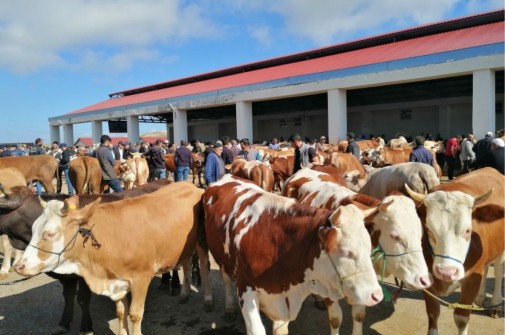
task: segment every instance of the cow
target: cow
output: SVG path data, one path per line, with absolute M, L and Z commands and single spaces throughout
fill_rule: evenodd
M 205 247 L 203 231 L 203 213 L 200 201 L 203 191 L 190 183 L 175 183 L 162 188 L 154 192 L 137 197 L 100 205 L 101 198 L 86 206 L 79 209 L 79 196 L 74 196 L 62 202 L 54 200 L 43 204 L 44 212 L 33 225 L 33 236 L 22 257 L 15 265 L 15 271 L 24 276 L 32 276 L 42 272 L 52 271 L 64 274 L 74 273 L 83 277 L 93 293 L 109 296 L 116 304 L 116 311 L 119 321 L 119 335 L 128 333 L 127 315 L 132 323 L 132 335 L 141 335 L 141 326 L 148 287 L 153 276 L 157 273 L 167 272 L 182 263 L 184 270 L 184 285 L 179 299 L 186 301 L 190 292 L 191 258 L 193 251 L 197 250 L 200 260 L 205 306 L 206 311 L 212 310 L 212 297 L 209 282 L 208 252 Z M 131 291 L 131 304 L 129 304 L 127 294 Z
M 346 181 L 343 177 L 342 173 L 335 167 L 330 165 L 312 165 L 314 166 L 310 166 L 310 169 L 330 175 L 334 180 L 334 182 L 342 186 L 346 187 L 348 186 Z
M 34 221 L 44 212 L 38 196 L 33 194 L 30 188 L 26 187 L 13 187 L 6 198 L 0 198 L 0 234 L 7 234 L 12 244 L 16 249 L 25 250 L 27 245 L 32 237 L 32 228 Z M 63 275 L 52 273 L 47 273 L 52 277 L 57 279 L 62 283 L 65 306 L 63 312 L 59 325 L 58 332 L 67 332 L 73 317 L 73 309 L 77 286 L 79 287 L 79 293 L 77 299 L 82 310 L 80 330 L 83 334 L 92 331 L 92 322 L 89 307 L 89 302 L 92 294 L 82 278 L 74 275 Z M 83 206 L 92 202 L 101 197 L 103 203 L 115 201 L 152 192 L 163 186 L 168 185 L 170 181 L 164 180 L 150 183 L 139 187 L 132 190 L 119 193 L 104 194 L 100 196 L 87 194 L 79 196 L 79 204 Z M 42 201 L 58 200 L 63 201 L 69 197 L 62 194 L 40 195 Z M 178 282 L 173 280 L 172 287 L 174 290 L 178 290 Z
M 345 296 L 350 303 L 372 306 L 381 301 L 383 294 L 373 272 L 373 266 L 370 258 L 371 244 L 362 220 L 379 209 L 373 208 L 363 212 L 353 205 L 342 206 L 333 211 L 300 205 L 296 201 L 267 192 L 252 183 L 227 174 L 219 181 L 210 185 L 204 193 L 202 200 L 205 211 L 205 223 L 207 239 L 211 253 L 219 266 L 226 286 L 226 314 L 233 313 L 233 304 L 231 296 L 231 279 L 236 280 L 237 293 L 248 334 L 266 334 L 260 318 L 260 310 L 273 321 L 273 334 L 288 334 L 288 322 L 295 319 L 305 298 L 312 293 L 337 301 Z M 339 309 L 333 303 L 329 308 L 330 325 L 333 333 L 337 333 L 341 320 Z
M 233 163 L 231 169 L 232 175 L 245 179 L 250 180 L 256 185 L 260 187 L 264 190 L 268 192 L 272 192 L 274 188 L 274 176 L 272 171 L 263 163 L 259 161 L 247 161 L 243 159 L 236 159 Z
M 192 153 L 192 160 L 191 169 L 193 177 L 192 183 L 195 184 L 195 180 L 198 175 L 198 177 L 199 187 L 203 187 L 203 185 L 201 179 L 202 175 L 204 171 L 204 155 L 201 153 Z
M 294 163 L 294 155 L 279 155 L 274 157 L 272 155 L 270 158 L 270 166 L 274 175 L 274 182 L 275 184 L 274 189 L 281 190 L 281 182 L 283 182 L 292 175 L 293 171 Z
M 99 163 L 96 158 L 88 156 L 82 156 L 71 160 L 69 166 L 69 177 L 77 195 L 86 194 L 98 194 L 102 193 L 103 189 L 101 185 L 102 183 L 102 171 Z
M 9 168 L 16 168 L 22 173 L 27 181 L 33 181 L 37 180 L 40 181 L 47 193 L 54 193 L 53 177 L 57 176 L 58 163 L 55 158 L 50 155 L 39 155 L 35 156 L 6 157 L 0 158 L 0 169 Z
M 166 154 L 164 155 L 165 159 L 165 164 L 167 171 L 167 179 L 171 171 L 174 175 L 175 176 L 176 170 L 175 159 L 175 154 L 173 153 L 169 153 L 171 154 Z M 175 177 L 174 176 L 174 181 L 175 179 Z
M 417 214 L 414 202 L 406 196 L 400 195 L 391 195 L 381 198 L 382 202 L 374 198 L 354 192 L 334 182 L 329 175 L 308 169 L 302 169 L 286 181 L 283 190 L 283 195 L 297 199 L 301 204 L 333 210 L 346 203 L 350 203 L 364 209 L 374 206 L 379 206 L 379 212 L 365 219 L 366 222 L 371 224 L 370 231 L 373 246 L 384 258 L 379 260 L 374 264 L 376 272 L 385 276 L 391 274 L 403 281 L 406 286 L 413 289 L 427 289 L 431 284 L 428 268 L 422 254 L 422 226 Z M 354 329 L 353 334 L 361 334 L 362 324 L 365 314 L 365 306 L 353 305 L 352 310 Z
M 406 183 L 412 190 L 423 194 L 428 192 L 428 190 L 440 184 L 439 180 L 434 169 L 427 164 L 414 162 L 408 162 L 377 169 L 374 173 L 370 175 L 366 183 L 358 192 L 364 194 L 381 199 L 395 191 L 408 195 L 404 186 Z
M 500 311 L 495 305 L 501 305 L 503 300 L 501 288 L 505 264 L 504 227 L 505 229 L 504 211 L 505 177 L 493 168 L 483 168 L 456 178 L 450 182 L 441 184 L 429 190 L 428 194 L 421 194 L 406 188 L 412 198 L 420 204 L 419 215 L 425 226 L 428 237 L 424 255 L 434 275 L 434 282 L 430 292 L 444 296 L 449 294 L 461 284 L 460 304 L 471 305 L 478 297 L 482 304 L 485 291 L 480 287 L 484 284 L 486 267 L 494 261 L 496 282 L 491 303 L 491 312 L 494 316 Z M 440 313 L 440 306 L 438 301 L 428 294 L 424 294 L 429 323 L 429 334 L 438 334 L 438 320 Z M 470 309 L 455 308 L 454 318 L 459 334 L 467 334 L 470 315 Z M 478 296 L 479 292 L 484 295 Z
M 16 168 L 2 168 L 4 169 L 0 169 L 0 183 L 3 187 L 5 191 L 9 191 L 11 187 L 16 186 L 25 186 L 29 183 L 23 174 L 23 173 Z
M 128 190 L 132 189 L 134 185 L 137 187 L 146 184 L 148 181 L 149 173 L 149 169 L 148 164 L 146 159 L 141 157 L 137 155 L 133 155 L 135 156 L 126 160 L 122 160 L 119 167 L 120 174 L 120 178 L 124 184 L 124 188 Z
M 367 171 L 363 165 L 359 161 L 355 156 L 349 153 L 333 152 L 324 163 L 327 165 L 331 165 L 335 167 L 342 175 L 348 187 L 353 190 L 357 191 L 365 184 L 368 179 L 368 175 Z
M 12 246 L 7 235 L 1 235 L 0 237 L 2 241 L 3 251 L 3 258 L 2 265 L 0 269 L 0 280 L 4 280 L 4 279 L 8 278 L 11 267 L 11 259 L 14 258 L 14 263 L 19 260 L 22 254 L 22 250 L 14 249 Z

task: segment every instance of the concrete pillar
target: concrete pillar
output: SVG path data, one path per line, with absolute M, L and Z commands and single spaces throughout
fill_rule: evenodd
M 172 129 L 171 131 L 172 126 L 168 123 L 166 123 L 166 134 L 167 134 L 166 136 L 168 141 L 171 142 L 171 137 Z
M 65 124 L 64 127 L 64 141 L 68 146 L 72 146 L 74 144 L 73 125 L 74 124 Z
M 472 110 L 472 124 L 473 134 L 478 138 L 483 138 L 488 131 L 492 131 L 494 133 L 496 129 L 495 101 L 495 72 L 490 70 L 481 70 L 473 72 L 473 87 Z
M 103 134 L 103 125 L 101 120 L 98 121 L 94 120 L 96 121 L 92 121 L 92 143 L 95 144 L 100 143 L 100 138 Z
M 252 144 L 253 138 L 253 121 L 252 106 L 252 102 L 241 101 L 236 103 L 236 113 L 237 135 L 237 139 L 248 138 Z
M 329 90 L 327 94 L 328 102 L 328 143 L 337 144 L 339 140 L 343 140 L 346 139 L 347 127 L 347 113 L 346 90 L 340 89 L 336 89 L 334 90 Z
M 133 116 L 127 116 L 127 133 L 128 141 L 134 143 L 138 143 L 139 141 L 139 121 L 137 116 L 135 115 L 131 115 Z
M 59 142 L 61 141 L 60 134 L 60 126 L 56 125 L 51 125 L 50 128 L 50 138 L 51 142 L 57 141 Z
M 182 110 L 175 108 L 173 111 L 173 122 L 174 144 L 179 145 L 181 140 L 188 140 L 188 135 L 187 116 L 187 112 L 186 110 Z

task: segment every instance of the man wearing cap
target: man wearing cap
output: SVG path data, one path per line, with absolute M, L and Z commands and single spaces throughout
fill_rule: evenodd
M 169 146 L 169 142 L 168 140 L 164 140 L 162 144 L 162 148 L 161 149 L 164 155 L 168 153 Z
M 181 145 L 176 149 L 174 158 L 175 162 L 176 170 L 176 181 L 188 181 L 189 172 L 192 162 L 192 154 L 187 145 L 188 144 L 186 140 L 181 140 Z
M 295 149 L 293 169 L 293 174 L 312 163 L 319 164 L 319 158 L 316 153 L 315 149 L 310 147 L 302 141 L 301 135 L 295 133 L 288 139 L 291 143 L 291 147 Z
M 206 184 L 209 185 L 209 184 L 217 181 L 224 176 L 225 172 L 224 162 L 221 158 L 223 147 L 222 143 L 219 141 L 214 144 L 211 152 L 207 156 L 205 164 L 205 176 Z
M 480 159 L 475 161 L 474 165 L 482 167 L 491 167 L 497 169 L 500 173 L 504 174 L 504 159 L 505 142 L 500 138 L 496 138 L 491 141 L 491 150 Z
M 415 147 L 412 151 L 409 157 L 409 162 L 416 162 L 428 164 L 428 165 L 433 166 L 433 154 L 424 146 L 425 140 L 426 139 L 422 136 L 417 136 L 414 141 L 415 143 Z
M 70 195 L 74 195 L 74 189 L 69 177 L 69 170 L 70 162 L 71 158 L 74 154 L 67 145 L 66 143 L 61 143 L 60 146 L 61 151 L 62 149 L 61 156 L 59 163 L 59 170 L 60 176 L 61 178 L 61 173 L 63 173 L 65 177 L 66 185 L 67 183 L 68 194 Z M 61 189 L 57 192 L 61 192 Z M 61 187 L 61 183 L 60 186 Z
M 352 132 L 346 133 L 348 144 L 346 151 L 346 153 L 350 153 L 352 154 L 359 159 L 360 159 L 360 149 L 356 142 L 355 141 L 355 134 Z
M 145 155 L 146 156 L 150 171 L 150 176 L 156 180 L 162 179 L 166 179 L 166 161 L 163 153 L 161 149 L 162 145 L 162 141 L 159 139 L 157 139 L 154 145 L 149 149 Z
M 99 161 L 102 172 L 102 178 L 109 186 L 115 192 L 123 192 L 118 177 L 114 169 L 116 162 L 113 153 L 111 149 L 111 138 L 107 135 L 102 135 L 100 141 L 100 146 L 96 150 L 96 157 Z
M 321 136 L 319 140 L 320 141 L 316 143 L 316 152 L 319 153 L 323 153 L 325 151 L 324 146 L 326 143 L 326 138 L 325 136 Z
M 484 156 L 488 154 L 491 150 L 491 146 L 493 138 L 493 133 L 490 131 L 488 131 L 485 136 L 485 138 L 478 140 L 475 144 L 472 149 L 475 153 L 476 164 L 474 166 L 478 168 L 484 167 L 480 165 L 483 160 Z

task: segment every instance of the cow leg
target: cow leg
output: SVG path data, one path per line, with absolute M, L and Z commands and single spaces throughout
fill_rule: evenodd
M 362 332 L 363 326 L 363 322 L 366 315 L 366 310 L 365 306 L 361 305 L 352 305 L 353 328 L 352 334 L 355 335 L 361 335 L 364 333 Z
M 199 258 L 197 253 L 193 253 L 192 258 L 192 277 L 191 277 L 193 285 L 197 286 L 201 286 L 201 277 L 199 263 Z
M 333 301 L 329 299 L 324 299 L 324 302 L 328 311 L 328 314 L 330 326 L 330 334 L 333 335 L 338 335 L 339 333 L 339 329 L 343 319 L 342 312 L 342 310 L 338 302 L 339 301 Z
M 274 319 L 272 326 L 272 331 L 273 335 L 288 335 L 289 333 L 288 329 L 289 323 L 289 321 L 277 320 L 276 322 Z
M 130 320 L 132 323 L 132 335 L 142 335 L 141 329 L 141 325 L 143 317 L 144 311 L 145 302 L 147 294 L 149 284 L 151 280 L 151 277 L 146 280 L 143 278 L 137 278 L 137 280 L 133 281 L 131 292 L 131 305 L 129 311 Z
M 474 303 L 479 306 L 483 306 L 485 305 L 486 295 L 486 281 L 488 273 L 489 267 L 489 265 L 484 268 L 483 279 L 480 286 L 479 291 Z
M 189 258 L 185 259 L 182 263 L 183 273 L 183 282 L 181 291 L 179 297 L 179 303 L 183 304 L 187 302 L 189 298 L 189 294 L 191 290 L 191 258 L 187 257 Z
M 233 284 L 231 278 L 228 276 L 223 267 L 220 268 L 220 273 L 223 280 L 225 291 L 225 319 L 230 322 L 234 321 L 236 319 L 234 299 L 233 296 Z
M 428 335 L 438 335 L 438 321 L 440 314 L 440 305 L 438 301 L 434 298 L 423 291 L 424 301 L 425 299 L 425 305 L 429 323 L 428 330 Z
M 238 291 L 236 295 L 240 297 L 241 307 L 242 314 L 245 322 L 248 335 L 266 335 L 266 332 L 261 320 L 260 313 L 258 292 L 250 287 L 246 287 L 246 289 L 241 295 Z
M 0 270 L 0 280 L 6 279 L 8 276 L 9 271 L 11 267 L 11 262 L 12 254 L 14 250 L 10 243 L 10 242 L 7 235 L 2 235 L 1 238 L 4 252 L 4 256 L 2 266 Z
M 181 285 L 179 276 L 178 271 L 178 269 L 177 268 L 172 270 L 171 282 L 172 294 L 174 296 L 179 295 L 181 291 Z
M 503 315 L 504 312 L 503 307 L 502 284 L 502 281 L 505 274 L 505 252 L 499 258 L 495 260 L 494 265 L 494 274 L 495 278 L 494 289 L 492 298 L 491 302 L 491 306 L 494 306 L 500 304 L 500 306 L 494 307 L 490 309 L 489 313 L 491 317 L 497 318 Z M 485 284 L 486 277 L 483 277 L 483 281 Z
M 129 307 L 127 295 L 121 299 L 116 301 L 116 314 L 118 318 L 118 335 L 128 335 L 128 325 L 127 318 L 126 316 L 129 310 Z
M 73 320 L 74 306 L 74 301 L 76 294 L 77 285 L 78 279 L 71 277 L 67 278 L 63 277 L 60 277 L 59 280 L 63 287 L 64 305 L 63 313 L 60 320 L 59 325 L 60 328 L 54 331 L 52 334 L 62 334 L 66 333 L 70 329 L 70 325 Z
M 461 289 L 461 293 L 459 303 L 462 304 L 472 305 L 478 293 L 480 286 L 481 282 L 483 279 L 481 274 L 474 273 L 469 276 L 462 282 Z M 465 309 L 456 308 L 453 315 L 458 331 L 458 335 L 467 335 L 468 331 L 468 326 L 471 310 Z
M 197 244 L 197 250 L 200 267 L 201 285 L 204 297 L 204 310 L 207 312 L 211 312 L 213 309 L 213 300 L 212 293 L 209 276 L 210 268 L 210 264 L 209 259 L 208 252 L 207 248 L 204 248 Z
M 89 332 L 93 332 L 93 327 L 92 320 L 89 307 L 91 298 L 91 292 L 89 287 L 85 282 L 84 278 L 79 278 L 78 281 L 79 289 L 77 295 L 77 300 L 79 305 L 81 309 L 81 319 L 80 332 L 85 334 Z

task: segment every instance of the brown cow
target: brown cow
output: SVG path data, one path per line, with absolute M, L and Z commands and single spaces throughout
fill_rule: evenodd
M 54 193 L 53 179 L 56 175 L 58 166 L 58 163 L 54 157 L 50 155 L 38 155 L 36 156 L 6 157 L 0 158 L 0 169 L 7 168 L 16 168 L 22 173 L 27 181 L 32 181 L 37 180 L 41 182 L 47 193 Z
M 124 184 L 124 188 L 128 190 L 133 188 L 133 185 L 137 187 L 146 184 L 148 180 L 149 174 L 149 168 L 146 159 L 139 156 L 135 156 L 126 160 L 122 161 L 119 168 L 121 172 L 120 177 Z
M 275 157 L 270 157 L 270 167 L 274 175 L 274 190 L 281 190 L 281 182 L 283 182 L 292 175 L 293 171 L 294 163 L 294 155 L 280 155 Z
M 378 167 L 386 166 L 409 162 L 409 158 L 413 148 L 409 146 L 400 149 L 388 148 L 384 148 L 374 153 L 365 159 L 373 164 L 371 166 Z M 433 157 L 433 167 L 439 179 L 442 175 L 442 171 L 436 160 L 436 152 L 430 149 L 429 150 Z
M 25 186 L 27 185 L 27 181 L 24 175 L 16 168 L 3 168 L 5 169 L 0 169 L 0 183 L 3 187 L 2 193 L 4 191 L 8 193 L 11 187 L 18 186 Z
M 212 297 L 208 277 L 208 251 L 203 243 L 198 243 L 204 240 L 203 213 L 201 205 L 202 190 L 189 183 L 174 183 L 149 194 L 106 204 L 100 204 L 101 198 L 79 210 L 79 196 L 71 197 L 64 202 L 50 201 L 45 206 L 43 215 L 34 223 L 32 239 L 21 259 L 15 266 L 15 270 L 22 275 L 35 275 L 41 272 L 53 271 L 64 273 L 74 273 L 83 277 L 93 292 L 108 296 L 116 302 L 116 310 L 119 321 L 119 335 L 128 333 L 127 314 L 132 322 L 132 335 L 140 335 L 146 295 L 149 284 L 156 273 L 167 272 L 182 263 L 184 271 L 184 283 L 180 298 L 186 300 L 190 291 L 191 257 L 194 249 L 199 253 L 206 311 L 212 309 Z M 127 294 L 131 291 L 131 303 L 129 307 Z M 52 253 L 51 250 L 62 251 L 58 254 Z
M 192 162 L 191 167 L 193 178 L 193 184 L 195 184 L 196 175 L 197 177 L 198 175 L 198 179 L 199 185 L 200 187 L 204 187 L 203 186 L 201 179 L 202 175 L 204 171 L 204 155 L 201 153 L 192 153 Z
M 102 193 L 103 189 L 101 186 L 102 178 L 102 173 L 100 165 L 96 158 L 87 156 L 83 156 L 70 160 L 69 174 L 70 180 L 75 190 L 77 195 L 84 194 L 98 194 Z
M 461 284 L 460 304 L 472 305 L 481 292 L 480 303 L 485 297 L 485 279 L 486 267 L 494 261 L 496 281 L 491 306 L 501 305 L 503 301 L 501 287 L 505 264 L 505 226 L 504 213 L 505 177 L 493 168 L 484 168 L 459 177 L 450 182 L 441 184 L 431 189 L 427 195 L 414 192 L 406 186 L 411 197 L 421 204 L 418 211 L 427 233 L 428 241 L 426 241 L 425 258 L 434 275 L 434 283 L 430 291 L 438 295 L 447 296 Z M 428 314 L 430 334 L 438 334 L 438 320 L 440 313 L 440 303 L 430 295 L 425 294 L 426 309 Z M 454 318 L 459 334 L 467 334 L 471 310 L 456 308 L 454 312 Z M 490 311 L 494 314 L 498 313 L 499 308 L 495 307 Z
M 232 175 L 245 179 L 250 180 L 255 184 L 260 187 L 264 190 L 268 192 L 272 192 L 274 187 L 274 175 L 272 171 L 267 167 L 267 165 L 259 161 L 247 161 L 243 159 L 236 159 L 232 164 L 231 171 Z
M 347 153 L 337 152 L 333 152 L 325 162 L 325 165 L 330 165 L 335 167 L 337 171 L 341 173 L 346 183 L 349 188 L 356 192 L 366 183 L 368 176 L 367 170 L 363 166 L 359 161 L 353 154 Z

